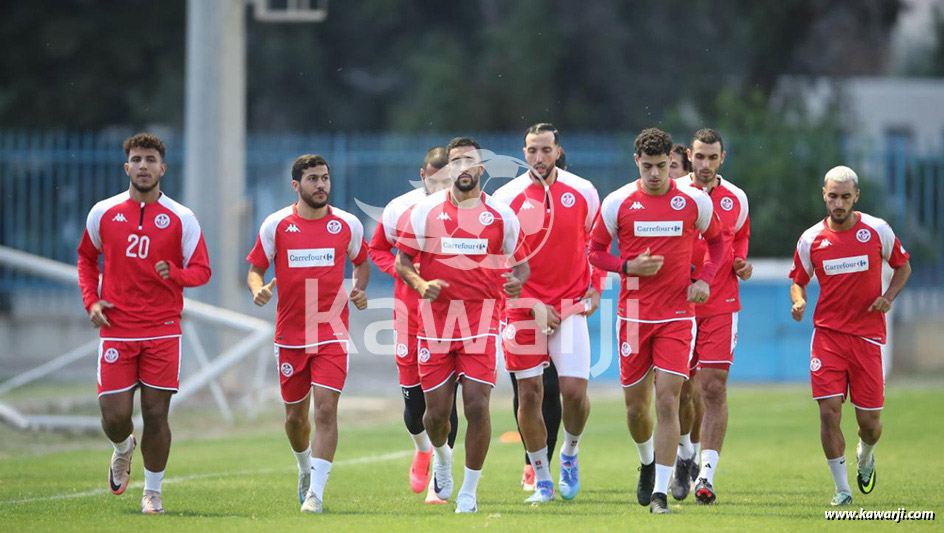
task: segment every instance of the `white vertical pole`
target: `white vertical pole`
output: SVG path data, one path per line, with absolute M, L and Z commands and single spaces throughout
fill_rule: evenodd
M 210 254 L 213 276 L 210 283 L 196 292 L 195 296 L 230 309 L 238 308 L 242 291 L 238 291 L 240 236 L 245 184 L 245 101 L 245 4 L 243 0 L 187 0 L 187 17 L 185 125 L 184 203 L 194 211 L 200 221 Z

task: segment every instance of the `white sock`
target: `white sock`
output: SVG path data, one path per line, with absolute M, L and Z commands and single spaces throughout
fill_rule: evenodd
M 702 451 L 701 458 L 701 468 L 699 476 L 701 478 L 705 478 L 710 484 L 714 485 L 714 476 L 719 459 L 719 452 L 715 450 L 706 449 Z
M 693 448 L 694 452 L 693 457 L 696 461 L 699 461 L 701 456 L 701 446 L 700 442 L 697 442 L 693 443 Z
M 640 459 L 641 464 L 646 465 L 652 464 L 654 460 L 654 444 L 653 437 L 651 437 L 643 443 L 635 442 Z
M 655 468 L 655 481 L 653 493 L 658 493 L 667 494 L 669 482 L 674 472 L 674 465 L 671 466 L 663 465 L 656 463 Z
M 465 494 L 470 495 L 474 498 L 476 498 L 477 487 L 481 474 L 482 470 L 473 470 L 467 467 L 465 467 L 464 477 L 462 486 L 458 494 L 461 495 Z
M 156 472 L 152 472 L 146 469 L 144 470 L 145 474 L 144 491 L 150 491 L 161 492 L 161 486 L 164 475 L 164 471 Z
M 411 438 L 413 439 L 416 451 L 426 453 L 430 452 L 432 448 L 432 444 L 425 429 L 418 434 L 411 434 Z
M 447 444 L 441 445 L 443 446 L 434 447 L 434 463 L 439 466 L 447 466 L 451 465 L 452 461 L 452 451 Z
M 302 474 L 311 471 L 311 446 L 309 445 L 307 449 L 301 452 L 296 452 L 293 448 L 293 452 L 296 458 L 299 474 Z
M 530 461 L 535 473 L 536 481 L 553 481 L 549 469 L 547 453 L 548 451 L 547 446 L 535 452 L 527 452 Z
M 695 450 L 690 438 L 690 433 L 682 435 L 680 435 L 677 456 L 684 460 L 690 459 L 694 457 Z
M 871 461 L 873 452 L 875 447 L 877 443 L 871 445 L 867 444 L 860 439 L 859 444 L 859 448 L 857 457 L 857 461 L 859 465 L 866 465 Z
M 116 452 L 120 453 L 127 453 L 131 448 L 133 440 L 132 435 L 128 434 L 130 435 L 123 441 L 118 443 L 114 442 L 112 444 Z
M 560 453 L 572 457 L 578 455 L 579 443 L 581 435 L 571 435 L 565 428 L 564 433 L 564 441 Z
M 311 458 L 311 483 L 309 491 L 315 495 L 320 501 L 324 502 L 324 491 L 331 471 L 332 463 L 320 458 Z
M 835 485 L 837 491 L 851 494 L 851 489 L 848 480 L 846 465 L 844 457 L 839 457 L 837 458 L 827 460 Z

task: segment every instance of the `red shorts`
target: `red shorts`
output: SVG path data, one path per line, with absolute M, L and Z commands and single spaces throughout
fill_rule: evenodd
M 511 308 L 507 310 L 508 324 L 501 328 L 502 346 L 506 370 L 510 372 L 520 372 L 537 368 L 549 366 L 551 358 L 548 349 L 548 336 L 542 332 L 540 332 L 536 322 L 527 309 L 519 309 Z
M 738 312 L 696 318 L 697 329 L 694 352 L 690 367 L 693 373 L 696 368 L 714 368 L 722 370 L 729 370 L 732 363 L 734 350 L 737 344 L 738 324 Z
M 287 348 L 275 346 L 275 352 L 277 357 L 282 399 L 286 403 L 297 403 L 307 398 L 312 386 L 318 386 L 336 391 L 340 393 L 343 389 L 346 379 L 348 367 L 347 343 L 332 342 L 321 345 L 303 348 Z
M 860 337 L 823 328 L 815 328 L 811 343 L 811 354 L 810 367 L 812 394 L 815 400 L 831 397 L 842 396 L 844 401 L 848 390 L 853 405 L 857 408 L 867 410 L 883 409 L 884 397 L 884 379 L 882 357 L 883 346 Z
M 621 384 L 625 387 L 633 386 L 643 380 L 652 367 L 688 378 L 690 362 L 693 350 L 695 326 L 695 319 L 687 319 L 656 323 L 635 322 L 617 318 L 618 330 Z
M 421 383 L 417 358 L 418 346 L 415 334 L 405 335 L 404 343 L 399 341 L 401 335 L 397 334 L 395 338 L 395 344 L 396 360 L 400 387 L 409 388 L 417 386 Z
M 422 389 L 426 392 L 436 389 L 447 382 L 452 375 L 461 376 L 493 386 L 496 380 L 497 362 L 496 338 L 490 335 L 465 340 L 445 341 L 419 339 L 417 352 Z
M 101 339 L 98 352 L 97 383 L 98 396 L 126 391 L 134 388 L 139 383 L 152 388 L 177 392 L 179 385 L 181 336 L 142 340 Z

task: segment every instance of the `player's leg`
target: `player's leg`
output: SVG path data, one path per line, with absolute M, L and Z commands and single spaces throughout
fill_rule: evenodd
M 677 444 L 679 436 L 679 423 L 678 414 L 680 389 L 686 377 L 677 373 L 657 368 L 655 382 L 655 408 L 657 422 L 655 432 L 655 478 L 651 500 L 653 506 L 649 509 L 653 512 L 668 512 L 666 499 L 669 483 L 674 472 Z
M 549 340 L 549 353 L 559 376 L 558 380 L 563 404 L 564 441 L 560 453 L 560 492 L 564 499 L 573 499 L 579 491 L 580 485 L 578 454 L 580 441 L 590 413 L 590 401 L 587 393 L 590 371 L 590 344 L 586 318 L 582 315 L 574 315 L 565 319 L 558 330 Z
M 282 348 L 274 346 L 280 379 L 280 392 L 285 408 L 284 428 L 298 469 L 297 496 L 300 504 L 304 503 L 306 495 L 309 491 L 311 479 L 311 435 L 310 412 L 312 385 L 310 362 L 310 355 L 303 349 Z
M 655 478 L 655 457 L 653 433 L 653 423 L 650 410 L 651 406 L 654 374 L 651 370 L 652 366 L 651 337 L 652 325 L 629 321 L 617 320 L 618 329 L 621 383 L 623 387 L 628 429 L 637 449 L 640 461 L 639 476 L 637 487 L 637 500 L 640 505 L 646 506 L 650 504 Z
M 694 402 L 694 385 L 691 378 L 683 383 L 680 393 L 679 416 L 680 436 L 678 442 L 674 474 L 670 484 L 671 491 L 674 499 L 683 500 L 687 497 L 690 488 L 692 467 L 695 462 L 694 448 L 691 439 L 691 433 L 694 422 L 695 413 Z
M 849 378 L 851 403 L 855 406 L 859 440 L 857 447 L 857 486 L 863 494 L 870 494 L 875 486 L 876 478 L 874 449 L 882 433 L 882 425 L 880 417 L 884 404 L 884 370 L 882 364 L 882 346 L 863 339 L 849 336 L 851 341 L 850 366 Z
M 543 376 L 543 368 L 539 368 L 517 373 L 517 379 L 519 395 L 519 405 L 517 415 L 518 427 L 535 475 L 535 489 L 534 494 L 524 501 L 534 503 L 540 503 L 552 500 L 554 495 L 554 486 L 550 470 L 547 443 L 547 431 L 544 423 L 542 406 L 544 397 Z
M 99 346 L 97 365 L 97 390 L 103 431 L 114 448 L 109 467 L 109 490 L 115 494 L 122 494 L 130 483 L 132 456 L 137 443 L 133 435 L 133 424 L 132 420 L 134 391 L 138 384 L 138 343 L 101 340 Z
M 562 421 L 562 411 L 561 392 L 558 373 L 556 366 L 551 361 L 548 367 L 544 369 L 543 379 L 544 389 L 544 396 L 542 402 L 542 412 L 547 434 L 548 457 L 552 457 L 556 448 L 557 441 Z
M 491 427 L 489 407 L 489 403 L 492 385 L 463 375 L 461 379 L 463 398 L 464 413 L 467 421 L 467 428 L 465 440 L 466 456 L 463 482 L 457 497 L 457 513 L 477 512 L 477 486 L 488 450 L 491 438 Z
M 403 417 L 405 426 L 414 444 L 415 451 L 409 472 L 409 481 L 412 492 L 421 493 L 429 482 L 429 470 L 432 454 L 432 446 L 423 424 L 423 418 L 426 408 L 424 395 L 420 383 L 419 370 L 417 362 L 417 343 L 414 336 L 404 334 L 406 342 L 397 344 L 396 351 L 399 382 L 404 403 Z
M 314 434 L 311 444 L 311 473 L 310 486 L 301 509 L 302 513 L 323 513 L 324 491 L 330 475 L 338 441 L 337 409 L 340 396 L 346 381 L 348 362 L 347 344 L 329 343 L 309 349 L 308 365 L 314 416 Z
M 161 496 L 163 479 L 171 443 L 171 432 L 169 427 L 168 418 L 170 402 L 174 391 L 153 388 L 147 385 L 141 385 L 141 412 L 143 420 L 143 428 L 141 442 L 141 448 L 145 471 L 144 496 L 142 500 L 142 511 L 146 513 L 163 513 Z
M 452 449 L 447 442 L 452 428 L 451 413 L 455 400 L 456 386 L 455 355 L 451 350 L 450 343 L 420 340 L 418 358 L 421 382 L 424 392 L 426 409 L 423 420 L 433 448 L 433 489 L 439 499 L 446 500 L 452 495 L 453 488 L 452 467 Z
M 691 485 L 693 488 L 700 476 L 700 461 L 702 449 L 700 433 L 704 415 L 704 402 L 700 384 L 697 373 L 693 373 L 688 381 L 692 384 L 692 400 L 694 411 L 692 426 L 689 439 L 691 443 L 693 451 L 693 455 L 690 473 Z M 683 439 L 680 436 L 680 445 Z
M 845 440 L 840 426 L 843 400 L 843 396 L 835 396 L 827 398 L 819 399 L 821 442 L 835 486 L 836 493 L 831 503 L 834 507 L 852 504 L 851 489 L 848 481 L 846 461 L 844 456 L 845 448 Z
M 849 361 L 845 354 L 853 337 L 821 328 L 814 328 L 811 346 L 810 374 L 813 399 L 819 403 L 821 442 L 835 486 L 835 494 L 831 503 L 834 507 L 852 504 L 851 489 L 848 481 L 845 454 L 845 440 L 840 426 L 842 405 L 850 385 L 849 376 Z
M 141 412 L 143 420 L 141 447 L 145 471 L 144 495 L 142 501 L 142 512 L 147 513 L 163 513 L 161 487 L 171 443 L 171 433 L 168 422 L 169 407 L 172 395 L 178 390 L 179 382 L 181 337 L 141 341 L 139 360 L 139 377 L 141 385 Z
M 728 373 L 726 369 L 716 368 L 700 367 L 698 373 L 705 406 L 705 410 L 701 430 L 701 439 L 702 445 L 700 477 L 706 479 L 713 487 L 721 450 L 726 432 L 728 414 L 726 388 Z

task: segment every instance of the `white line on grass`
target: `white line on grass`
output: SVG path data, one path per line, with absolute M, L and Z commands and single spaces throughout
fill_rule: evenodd
M 178 483 L 202 479 L 272 473 L 285 471 L 289 468 L 266 468 L 262 469 L 243 470 L 209 473 L 169 478 L 162 482 L 166 484 Z M 48 496 L 0 501 L 0 505 L 21 504 L 83 498 L 108 493 L 108 489 L 96 489 L 88 491 Z M 384 454 L 334 461 L 333 466 L 344 466 L 374 463 L 398 459 L 414 455 L 414 451 L 401 451 Z M 143 482 L 136 482 L 129 485 L 129 488 L 143 488 Z

